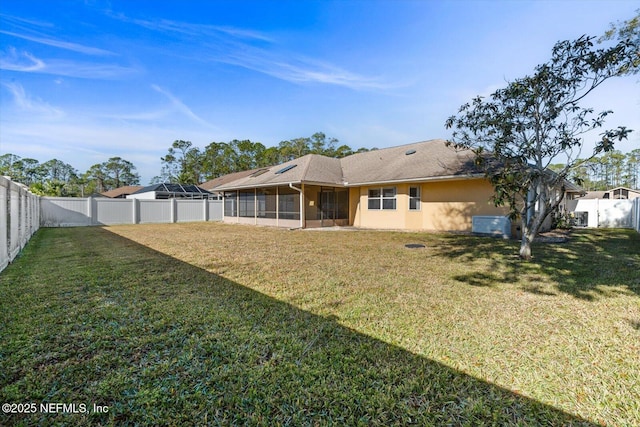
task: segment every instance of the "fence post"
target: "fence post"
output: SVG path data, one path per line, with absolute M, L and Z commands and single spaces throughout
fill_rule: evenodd
M 209 220 L 209 208 L 208 199 L 204 198 L 206 199 L 203 199 L 203 221 L 205 221 L 205 222 Z
M 132 218 L 133 224 L 137 224 L 139 220 L 138 221 L 139 215 L 139 203 L 137 198 L 131 198 L 133 204 L 132 207 Z
M 177 201 L 175 198 L 171 198 L 170 201 L 170 218 L 171 223 L 176 223 L 177 221 Z
M 23 249 L 27 242 L 26 224 L 27 220 L 26 209 L 26 203 L 27 193 L 21 185 L 18 192 L 19 198 L 19 229 L 18 227 L 19 248 L 20 252 Z
M 0 271 L 4 269 L 9 263 L 9 251 L 8 230 L 10 222 L 8 199 L 8 190 L 9 182 L 5 177 L 0 177 L 0 221 L 1 219 L 0 228 Z
M 87 200 L 87 216 L 89 219 L 89 224 L 92 225 L 94 224 L 93 215 L 93 199 L 92 197 L 88 197 Z

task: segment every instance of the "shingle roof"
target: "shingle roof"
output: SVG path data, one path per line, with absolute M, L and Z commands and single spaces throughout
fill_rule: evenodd
M 481 173 L 474 163 L 474 154 L 470 151 L 457 151 L 453 148 L 446 146 L 446 140 L 438 139 L 355 154 L 342 159 L 345 180 L 348 185 L 355 185 L 451 177 L 458 176 L 462 177 Z
M 459 151 L 447 146 L 445 140 L 438 139 L 355 154 L 339 159 L 313 154 L 307 155 L 273 167 L 256 170 L 243 176 L 236 175 L 237 179 L 229 179 L 213 188 L 217 191 L 237 189 L 302 183 L 338 186 L 346 186 L 449 178 L 476 175 L 482 173 L 474 166 L 474 154 L 470 151 Z M 284 169 L 284 173 L 275 173 Z
M 114 189 L 101 193 L 100 194 L 106 197 L 115 198 L 126 195 L 131 194 L 143 188 L 142 186 L 125 186 Z
M 202 188 L 209 191 L 215 191 L 216 187 L 217 187 L 250 175 L 261 169 L 253 169 L 251 170 L 243 171 L 232 173 L 225 175 L 221 176 L 205 182 L 199 185 Z
M 325 156 L 314 154 L 310 154 L 275 166 L 255 170 L 250 174 L 217 186 L 212 190 L 219 191 L 230 189 L 264 187 L 278 185 L 285 185 L 291 183 L 312 183 L 332 185 L 343 185 L 342 177 L 343 177 L 340 159 L 330 158 Z

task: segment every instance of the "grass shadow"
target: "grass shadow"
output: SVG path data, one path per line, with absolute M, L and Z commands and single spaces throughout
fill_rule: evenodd
M 593 423 L 340 325 L 338 318 L 318 316 L 99 228 L 40 229 L 20 259 L 0 274 L 0 290 L 5 297 L 0 304 L 0 401 L 5 402 L 56 402 L 108 406 L 108 413 L 0 414 L 1 425 L 360 425 L 589 425 Z M 489 278 L 477 277 L 480 285 Z
M 527 283 L 520 286 L 524 291 L 539 295 L 553 295 L 564 293 L 590 302 L 602 297 L 621 295 L 640 295 L 640 234 L 632 230 L 618 229 L 616 230 L 574 230 L 567 243 L 556 243 L 534 242 L 532 247 L 534 256 L 533 260 L 528 262 L 520 260 L 517 256 L 519 242 L 488 237 L 464 236 L 448 236 L 444 237 L 446 243 L 436 249 L 435 254 L 458 262 L 469 263 L 481 260 L 486 263 L 485 271 L 478 271 L 454 277 L 457 281 L 473 286 L 491 287 L 501 283 L 517 283 L 525 276 Z M 551 287 L 541 286 L 545 279 L 549 279 L 555 284 Z

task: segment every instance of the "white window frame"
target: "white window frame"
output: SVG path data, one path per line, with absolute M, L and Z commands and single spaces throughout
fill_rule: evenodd
M 410 186 L 409 188 L 408 195 L 409 201 L 408 205 L 408 209 L 411 211 L 420 211 L 421 209 L 421 187 L 419 186 Z M 416 196 L 411 196 L 412 189 L 416 189 Z M 412 201 L 416 200 L 416 207 L 412 209 Z
M 396 187 L 377 187 L 373 188 L 368 188 L 368 197 L 367 206 L 368 210 L 397 210 L 397 191 Z M 392 208 L 385 208 L 385 203 L 390 201 L 394 202 Z M 377 201 L 378 207 L 371 207 L 371 201 Z M 385 195 L 385 189 L 388 195 L 389 190 L 393 190 L 393 196 Z M 371 195 L 372 191 L 378 194 L 374 196 Z

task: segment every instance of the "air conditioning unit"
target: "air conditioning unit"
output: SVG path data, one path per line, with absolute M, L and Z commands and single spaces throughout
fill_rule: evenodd
M 571 224 L 576 227 L 587 227 L 588 225 L 588 213 L 590 213 L 586 211 L 583 211 L 579 212 L 572 212 L 571 215 Z
M 511 223 L 508 217 L 504 216 L 472 216 L 472 232 L 477 234 L 490 235 L 504 238 L 506 239 L 511 237 Z

